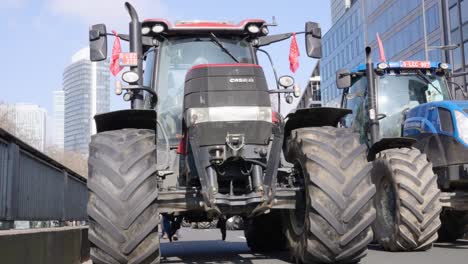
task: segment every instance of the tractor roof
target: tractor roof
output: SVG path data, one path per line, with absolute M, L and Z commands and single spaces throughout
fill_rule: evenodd
M 144 20 L 142 24 L 142 28 L 147 28 L 151 30 L 148 34 L 153 33 L 152 28 L 157 25 L 160 25 L 164 27 L 163 33 L 167 35 L 174 35 L 182 33 L 192 33 L 192 34 L 209 32 L 220 33 L 226 33 L 234 35 L 241 35 L 248 34 L 248 27 L 251 25 L 255 25 L 260 29 L 258 33 L 262 34 L 262 28 L 266 26 L 266 21 L 259 19 L 249 19 L 243 20 L 237 24 L 229 22 L 223 21 L 204 21 L 200 20 L 184 21 L 178 21 L 173 24 L 168 21 L 169 20 L 154 18 L 156 19 L 148 19 Z
M 423 69 L 432 70 L 430 71 L 441 69 L 449 69 L 451 68 L 450 64 L 442 63 L 443 62 L 429 61 L 392 61 L 390 62 L 383 62 L 388 66 L 384 69 L 408 70 Z M 353 69 L 352 68 L 352 72 L 365 72 L 366 70 L 366 64 L 360 64 L 360 65 Z M 382 62 L 378 63 L 374 63 L 374 69 L 379 69 L 377 65 L 382 64 Z M 441 65 L 442 65 L 447 68 L 442 68 Z

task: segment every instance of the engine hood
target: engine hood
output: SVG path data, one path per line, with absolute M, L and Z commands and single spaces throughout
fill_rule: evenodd
M 456 100 L 452 100 L 454 101 L 444 101 L 432 102 L 424 104 L 417 106 L 410 110 L 410 112 L 414 111 L 418 111 L 419 109 L 423 109 L 435 107 L 441 107 L 446 109 L 450 111 L 458 110 L 459 111 L 467 113 L 468 111 L 468 101 Z

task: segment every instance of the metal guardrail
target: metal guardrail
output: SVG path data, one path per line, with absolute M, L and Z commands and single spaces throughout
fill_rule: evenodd
M 86 206 L 88 197 L 87 196 L 86 179 L 63 165 L 25 143 L 4 130 L 0 128 L 0 221 L 12 221 L 16 220 L 37 221 L 57 220 L 62 221 L 78 221 L 87 219 Z

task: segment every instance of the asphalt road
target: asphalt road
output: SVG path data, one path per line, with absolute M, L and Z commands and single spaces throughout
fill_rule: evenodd
M 222 242 L 219 230 L 205 230 L 183 229 L 180 231 L 181 239 L 176 242 L 170 243 L 166 240 L 162 240 L 161 250 L 163 258 L 161 262 L 173 264 L 186 263 L 194 264 L 203 263 L 210 264 L 221 263 L 225 264 L 230 263 L 240 263 L 244 264 L 263 263 L 273 264 L 280 263 L 291 263 L 287 252 L 280 252 L 266 255 L 264 254 L 252 254 L 246 245 L 243 231 L 228 231 L 227 240 Z M 426 252 L 404 253 L 391 253 L 382 251 L 378 246 L 371 245 L 368 255 L 361 263 L 376 263 L 380 264 L 393 263 L 403 264 L 407 263 L 416 264 L 437 264 L 463 264 L 468 263 L 468 241 L 464 240 L 460 240 L 457 244 L 436 244 L 434 248 Z

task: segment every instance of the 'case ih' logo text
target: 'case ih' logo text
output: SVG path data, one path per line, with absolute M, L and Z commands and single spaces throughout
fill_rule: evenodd
M 229 81 L 231 83 L 254 83 L 254 78 L 230 78 Z

